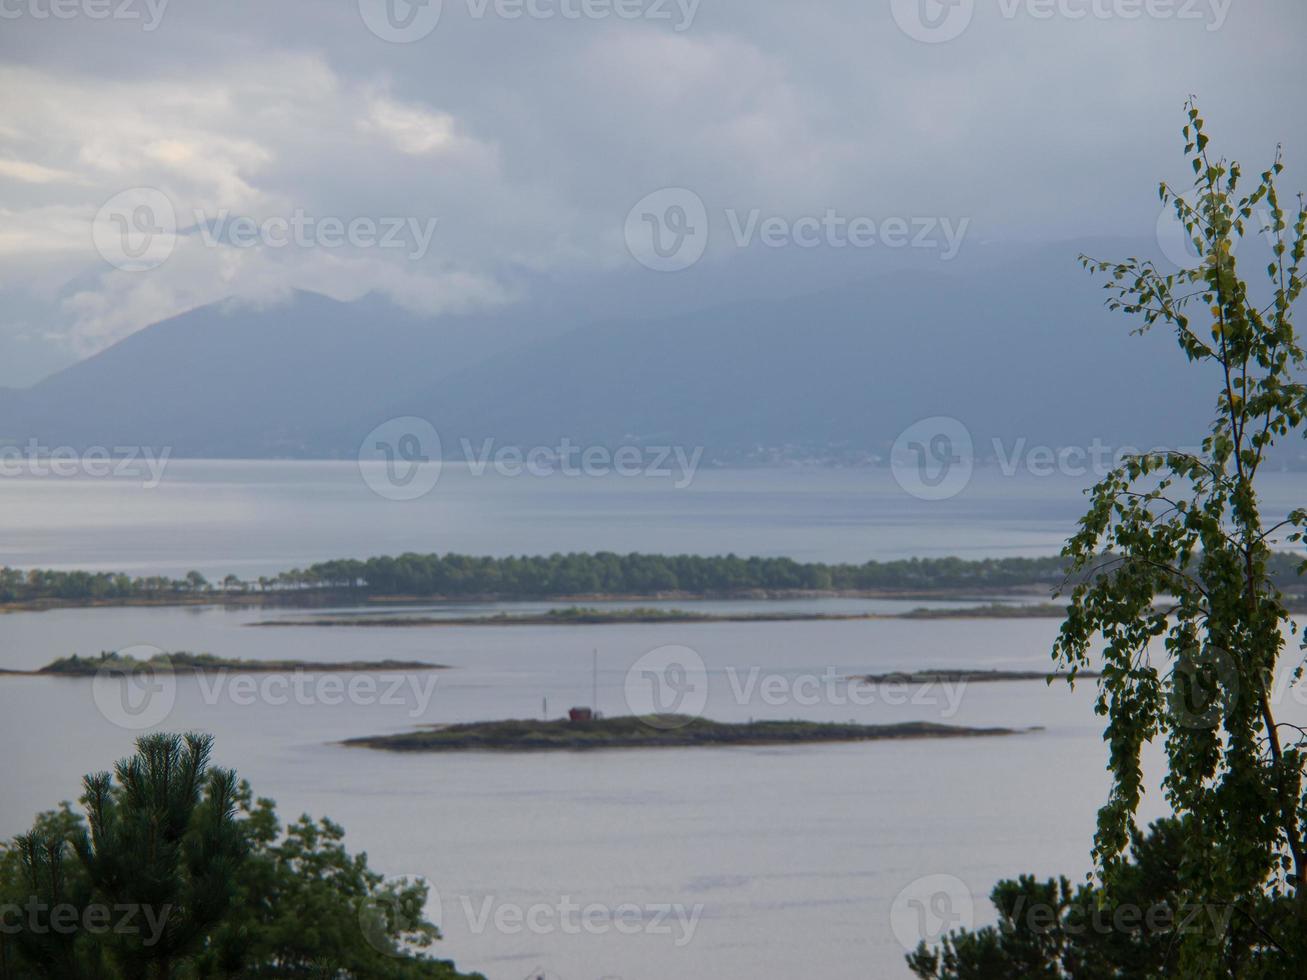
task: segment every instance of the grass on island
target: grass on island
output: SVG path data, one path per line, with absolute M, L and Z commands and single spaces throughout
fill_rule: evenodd
M 823 743 L 935 737 L 1009 735 L 1019 733 L 1013 728 L 968 728 L 925 722 L 873 725 L 822 723 L 798 720 L 727 723 L 680 715 L 659 715 L 648 717 L 627 716 L 579 721 L 563 719 L 546 721 L 516 720 L 435 726 L 401 734 L 349 739 L 345 745 L 404 752 L 588 750 L 592 749 Z
M 113 652 L 103 652 L 97 657 L 84 657 L 76 655 L 58 659 L 35 671 L 0 671 L 9 675 L 78 677 L 93 676 L 104 672 L 125 674 L 145 670 L 202 673 L 230 671 L 257 673 L 305 671 L 362 673 L 367 672 L 422 671 L 445 669 L 442 665 L 392 660 L 369 662 L 352 661 L 335 663 L 288 660 L 245 660 L 219 657 L 211 654 L 182 652 L 158 654 L 150 658 L 140 659 Z

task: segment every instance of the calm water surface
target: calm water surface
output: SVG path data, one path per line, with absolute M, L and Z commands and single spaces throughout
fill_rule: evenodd
M 1006 477 L 996 469 L 978 469 L 964 491 L 949 500 L 923 502 L 902 491 L 889 469 L 701 469 L 687 488 L 670 478 L 507 477 L 472 473 L 466 465 L 446 464 L 432 493 L 416 501 L 387 501 L 368 489 L 355 463 L 214 461 L 169 461 L 159 486 L 143 490 L 142 480 L 0 478 L 0 565 L 91 568 L 180 575 L 193 568 L 211 576 L 263 576 L 325 559 L 418 551 L 505 555 L 581 551 L 784 555 L 804 560 L 843 561 L 949 555 L 972 557 L 1055 554 L 1083 512 L 1083 477 Z M 1301 505 L 1307 474 L 1268 474 L 1263 488 L 1271 513 L 1285 513 Z
M 915 667 L 1046 668 L 1055 620 L 900 621 L 402 629 L 254 628 L 252 621 L 298 614 L 214 608 L 69 610 L 0 616 L 0 667 L 35 668 L 58 656 L 140 644 L 258 659 L 412 659 L 447 665 L 446 672 L 406 676 L 391 702 L 275 704 L 184 678 L 161 728 L 213 731 L 220 759 L 278 802 L 283 816 L 328 815 L 347 826 L 350 844 L 388 873 L 425 875 L 439 892 L 444 954 L 497 980 L 544 974 L 566 980 L 693 978 L 906 977 L 894 899 L 921 876 L 942 873 L 960 877 L 975 899 L 957 912 L 988 921 L 987 893 L 997 879 L 1023 872 L 1077 876 L 1087 870 L 1094 815 L 1108 784 L 1091 687 L 1016 683 L 882 693 L 852 704 L 848 685 L 823 681 L 813 701 L 800 681 Z M 1050 553 L 1081 502 L 1046 481 L 976 487 L 956 501 L 928 505 L 866 487 L 867 472 L 706 473 L 678 496 L 635 485 L 465 485 L 444 476 L 435 495 L 413 506 L 360 496 L 345 468 L 300 464 L 178 464 L 156 492 L 98 483 L 0 484 L 1 563 L 259 574 L 329 556 L 435 549 L 504 554 L 572 549 L 776 553 L 831 560 L 915 554 Z M 447 722 L 537 716 L 590 702 L 596 649 L 600 709 L 624 714 L 627 671 L 647 652 L 670 643 L 693 647 L 709 671 L 708 716 L 725 720 L 796 717 L 874 723 L 921 719 L 976 726 L 1044 726 L 1013 737 L 822 746 L 510 755 L 400 756 L 338 746 L 339 739 Z M 134 734 L 105 720 L 90 680 L 0 678 L 0 718 L 24 751 L 0 754 L 0 836 L 24 830 L 34 812 L 75 795 L 80 777 L 129 751 Z M 561 896 L 583 904 L 699 907 L 692 935 L 674 925 L 667 934 L 505 933 L 476 927 L 482 907 L 556 905 Z M 1307 694 L 1286 688 L 1279 697 L 1287 719 L 1307 723 Z M 795 608 L 894 611 L 896 604 L 835 600 Z M 459 612 L 539 610 L 539 604 L 457 607 Z M 1162 812 L 1155 789 L 1145 801 L 1149 816 Z

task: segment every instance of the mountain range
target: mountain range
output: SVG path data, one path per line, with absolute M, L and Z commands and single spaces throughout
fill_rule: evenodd
M 1074 261 L 1084 243 L 994 251 L 962 265 L 922 264 L 862 273 L 759 299 L 742 288 L 708 289 L 661 312 L 633 290 L 628 312 L 616 287 L 593 307 L 603 314 L 588 320 L 585 295 L 547 306 L 525 302 L 482 313 L 426 319 L 373 295 L 348 304 L 302 291 L 275 305 L 215 304 L 157 323 L 25 390 L 0 389 L 0 442 L 57 447 L 169 446 L 176 457 L 353 458 L 367 432 L 390 418 L 415 415 L 432 421 L 448 457 L 460 457 L 464 445 L 556 446 L 564 438 L 579 445 L 703 445 L 712 459 L 768 454 L 884 453 L 903 428 L 924 417 L 951 416 L 970 428 L 981 455 L 998 443 L 1054 446 L 1194 444 L 1214 405 L 1214 386 L 1182 358 L 1164 328 L 1135 338 L 1130 321 L 1105 309 L 1100 284 Z

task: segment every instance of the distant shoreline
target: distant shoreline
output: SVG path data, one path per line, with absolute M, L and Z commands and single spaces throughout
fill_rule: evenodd
M 1111 570 L 1114 561 L 1107 555 L 1071 570 L 1063 557 L 966 559 L 955 557 L 899 559 L 858 563 L 801 562 L 785 557 L 630 554 L 599 552 L 522 556 L 488 556 L 410 553 L 325 561 L 248 581 L 232 573 L 213 583 L 197 570 L 182 577 L 129 575 L 107 571 L 0 568 L 0 612 L 30 612 L 83 608 L 148 608 L 193 607 L 335 609 L 348 606 L 378 609 L 394 606 L 529 602 L 579 606 L 602 603 L 864 600 L 988 604 L 970 608 L 911 609 L 904 618 L 1030 618 L 1063 616 L 1065 609 L 1052 600 Z M 1307 611 L 1307 584 L 1298 554 L 1276 551 L 1268 557 L 1268 575 L 1292 612 Z M 782 618 L 773 613 L 756 613 L 759 620 Z M 615 621 L 595 614 L 590 621 Z M 470 615 L 462 625 L 479 625 Z M 682 622 L 695 614 L 680 611 Z
M 799 589 L 756 589 L 694 593 L 681 591 L 639 593 L 531 594 L 493 593 L 470 595 L 363 595 L 347 590 L 278 591 L 247 593 L 212 593 L 95 599 L 41 598 L 0 603 L 0 613 L 56 611 L 61 609 L 220 607 L 247 608 L 329 608 L 343 606 L 448 605 L 514 602 L 542 602 L 573 603 L 612 602 L 780 601 L 846 599 L 961 602 L 1028 598 L 1047 594 L 1045 589 L 1024 586 L 989 590 L 922 589 L 815 590 Z M 933 610 L 920 610 L 922 618 L 932 614 Z
M 904 619 L 926 620 L 935 619 L 1062 618 L 1066 609 L 1055 605 L 1010 605 L 992 604 L 975 608 L 919 609 L 903 613 L 827 613 L 754 611 L 735 613 L 702 613 L 676 609 L 600 609 L 577 607 L 551 610 L 542 614 L 499 614 L 462 617 L 415 616 L 407 617 L 357 617 L 345 616 L 256 622 L 246 625 L 262 628 L 401 628 L 510 627 L 686 624 L 839 622 Z
M 1061 619 L 1067 607 L 1056 603 L 1003 601 L 1032 597 L 1032 590 L 1022 588 L 960 594 L 948 590 L 903 592 L 883 590 L 813 592 L 808 590 L 707 594 L 666 593 L 565 596 L 417 596 L 407 595 L 358 597 L 339 593 L 296 596 L 276 593 L 223 596 L 212 595 L 91 600 L 44 599 L 0 604 L 0 614 L 86 609 L 139 608 L 331 609 L 342 606 L 382 608 L 399 605 L 459 605 L 513 602 L 753 602 L 840 599 L 884 601 L 988 602 L 982 605 L 914 609 L 896 613 L 750 612 L 702 613 L 678 609 L 584 609 L 584 615 L 562 617 L 557 609 L 543 614 L 491 614 L 476 616 L 323 617 L 318 619 L 262 621 L 246 625 L 264 628 L 311 627 L 391 627 L 574 626 L 636 624 L 685 624 L 907 620 Z M 1307 613 L 1307 596 L 1285 595 L 1289 613 Z
M 1073 677 L 1069 672 L 1008 670 L 939 669 L 935 670 L 918 670 L 859 675 L 852 679 L 870 685 L 907 684 L 918 685 L 938 683 L 956 684 L 971 683 L 987 683 L 1033 681 L 1069 680 Z M 1098 671 L 1080 670 L 1074 675 L 1076 679 L 1097 679 L 1101 676 Z
M 60 659 L 34 671 L 0 669 L 0 676 L 73 678 L 95 677 L 104 674 L 129 674 L 144 670 L 182 674 L 244 673 L 255 674 L 302 672 L 327 673 L 387 673 L 448 670 L 448 666 L 423 662 L 390 660 L 375 661 L 321 662 L 289 660 L 249 660 L 222 658 L 207 654 L 177 653 L 161 654 L 148 660 L 140 660 L 108 653 L 95 657 L 74 656 Z

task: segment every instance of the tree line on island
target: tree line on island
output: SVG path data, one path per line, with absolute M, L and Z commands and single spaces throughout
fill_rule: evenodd
M 759 592 L 991 592 L 1022 588 L 1054 589 L 1083 580 L 1083 572 L 1069 575 L 1064 557 L 969 559 L 950 557 L 852 563 L 806 563 L 780 557 L 622 555 L 606 552 L 526 557 L 478 557 L 454 554 L 414 554 L 328 561 L 249 582 L 232 575 L 215 584 L 196 571 L 176 580 L 163 576 L 136 577 L 108 572 L 0 569 L 0 602 L 159 600 L 207 596 L 281 596 L 339 592 L 359 596 L 382 596 L 535 598 L 557 596 L 646 596 L 669 593 L 688 595 L 726 595 Z M 1268 576 L 1280 588 L 1299 587 L 1298 557 L 1278 552 L 1268 557 Z

